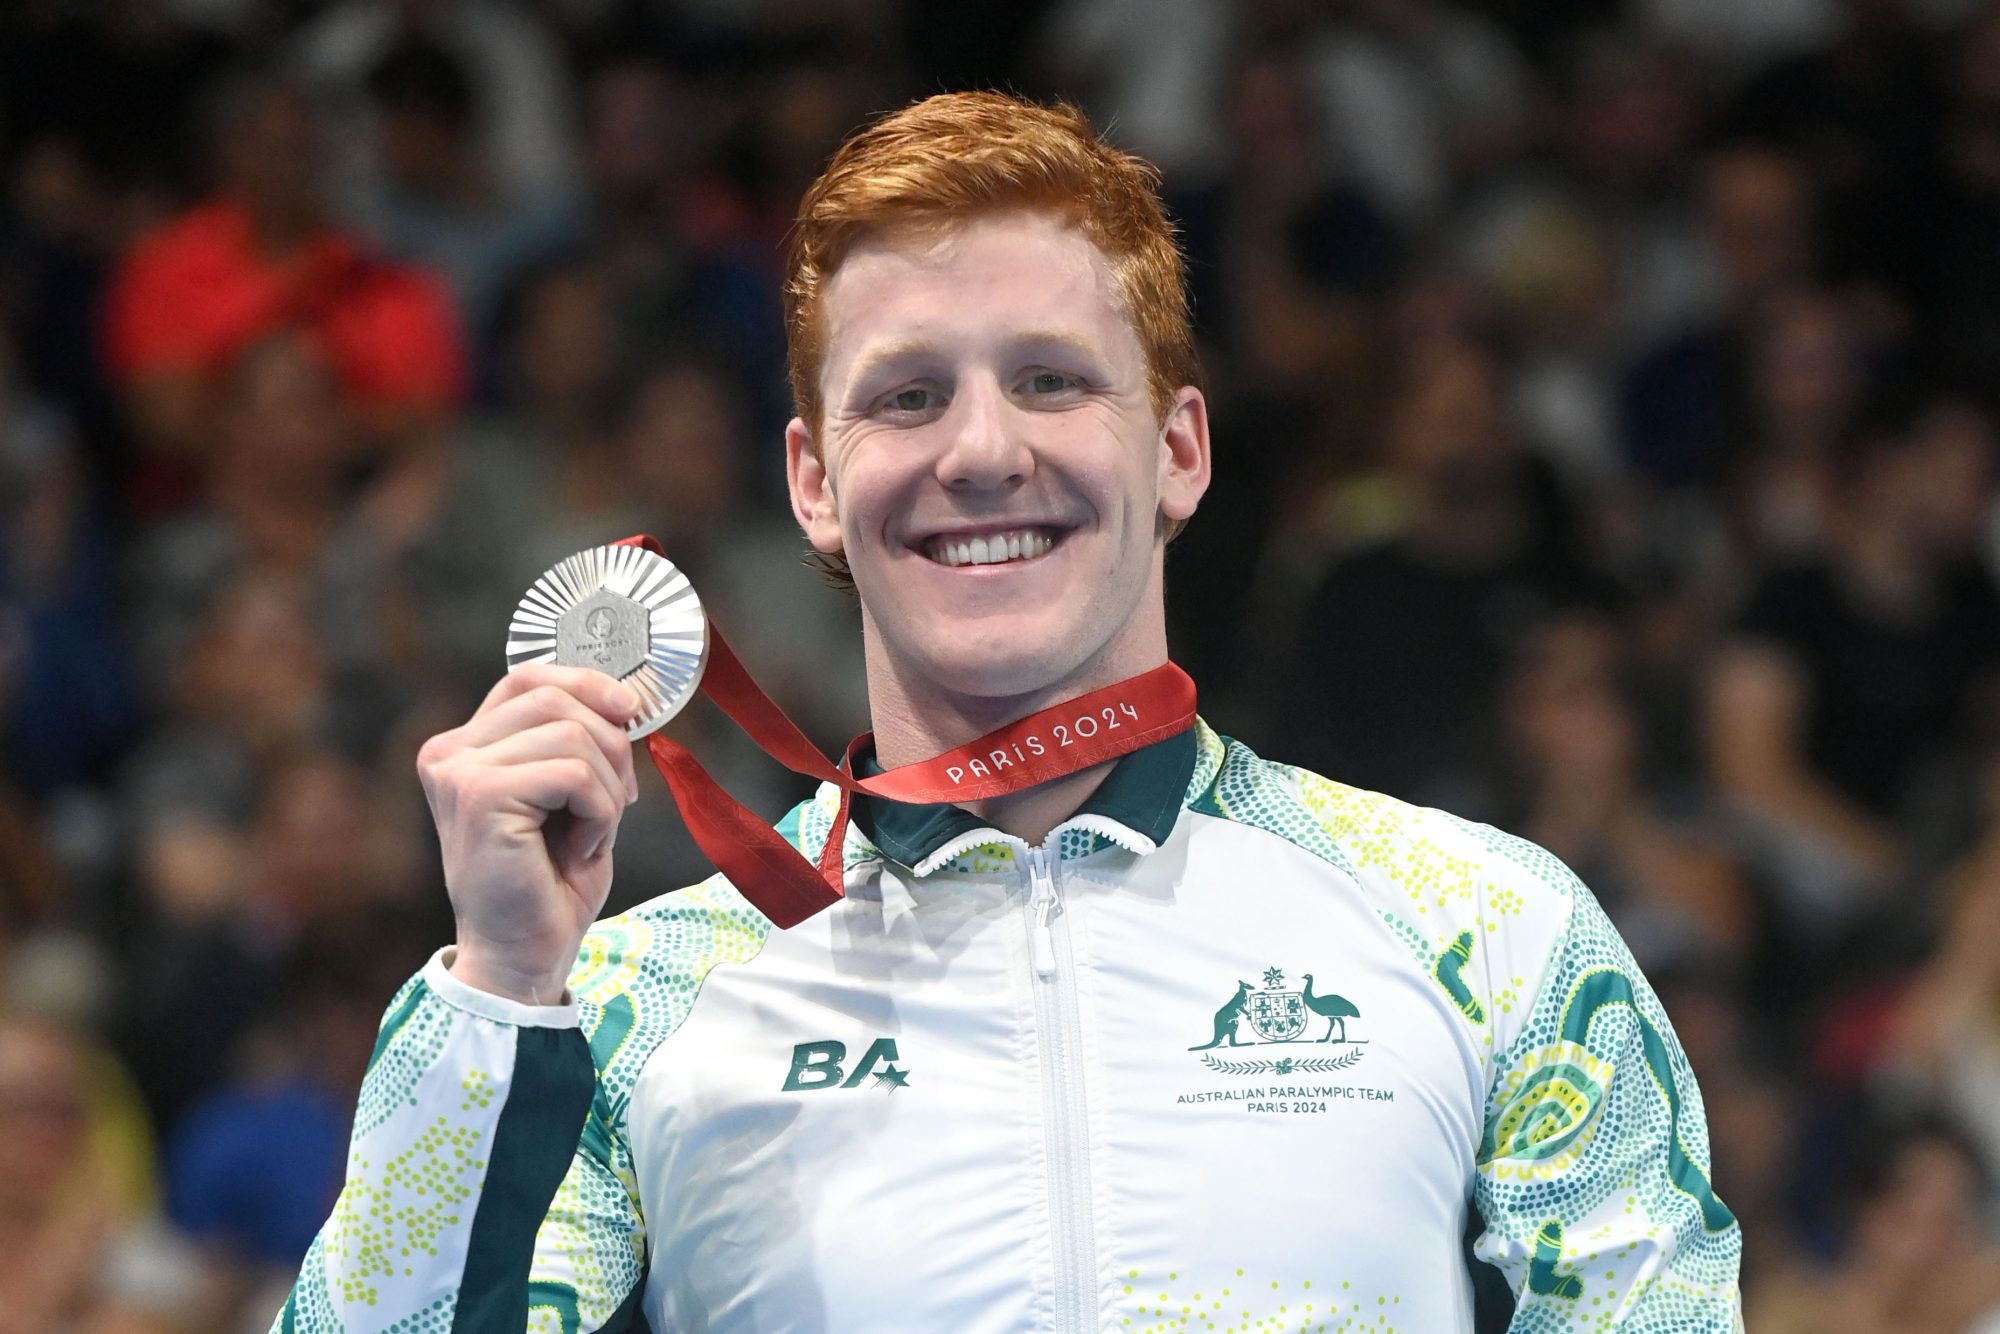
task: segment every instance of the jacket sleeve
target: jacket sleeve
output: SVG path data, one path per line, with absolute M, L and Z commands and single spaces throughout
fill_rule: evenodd
M 598 1103 L 594 1060 L 574 1006 L 524 1006 L 471 988 L 449 974 L 443 952 L 397 994 L 384 1020 L 357 1106 L 344 1188 L 307 1255 L 300 1277 L 273 1325 L 273 1334 L 486 1334 L 615 1332 L 634 1328 L 643 1262 L 643 1228 L 630 1182 L 629 1161 Z
M 1702 1101 L 1688 1062 L 1660 1004 L 1610 922 L 1587 889 L 1566 874 L 1571 906 L 1521 1030 L 1495 1065 L 1477 1159 L 1474 1199 L 1485 1225 L 1474 1253 L 1504 1271 L 1517 1297 L 1512 1333 L 1592 1329 L 1727 1334 L 1741 1329 L 1740 1228 L 1709 1182 L 1710 1155 Z

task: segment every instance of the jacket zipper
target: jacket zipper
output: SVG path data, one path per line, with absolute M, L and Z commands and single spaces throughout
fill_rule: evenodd
M 1096 1328 L 1097 1287 L 1089 1156 L 1088 1111 L 1083 1072 L 1081 1029 L 1070 937 L 1057 881 L 1058 859 L 1044 848 L 1030 848 L 1026 856 L 1030 880 L 1028 923 L 1043 1094 L 1054 1273 L 1055 1329 L 1059 1334 L 1082 1334 Z

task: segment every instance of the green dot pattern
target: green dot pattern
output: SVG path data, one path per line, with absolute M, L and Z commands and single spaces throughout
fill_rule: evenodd
M 456 1298 L 432 1299 L 442 1264 L 458 1272 L 452 1244 L 469 1234 L 485 1172 L 490 1135 L 504 1105 L 507 1072 L 470 1058 L 473 1051 L 512 1052 L 512 1028 L 459 1011 L 429 990 L 419 976 L 391 1003 L 388 1034 L 366 1077 L 351 1147 L 346 1186 L 307 1257 L 293 1299 L 295 1329 L 325 1334 L 449 1334 Z M 568 984 L 597 1067 L 598 1087 L 582 1139 L 538 1233 L 530 1280 L 553 1299 L 530 1310 L 529 1329 L 568 1334 L 570 1308 L 589 1330 L 609 1320 L 643 1275 L 646 1236 L 624 1119 L 632 1088 L 651 1052 L 687 1017 L 707 973 L 718 964 L 747 961 L 760 949 L 772 925 L 719 877 L 595 925 L 584 941 Z M 396 1309 L 408 1292 L 427 1292 L 419 1309 Z
M 584 941 L 568 983 L 598 1066 L 598 1087 L 585 1135 L 540 1230 L 530 1280 L 572 1292 L 585 1329 L 608 1320 L 643 1275 L 646 1235 L 630 1147 L 624 1128 L 632 1089 L 648 1058 L 688 1015 L 708 973 L 719 964 L 748 962 L 762 946 L 772 925 L 719 875 L 595 925 Z
M 1700 1094 L 1664 1014 L 1596 901 L 1553 855 L 1502 832 L 1267 762 L 1198 723 L 1199 749 L 1186 803 L 1195 810 L 1275 834 L 1319 858 L 1366 901 L 1476 1040 L 1487 1079 L 1486 1132 L 1472 1189 L 1487 1226 L 1474 1251 L 1506 1273 L 1521 1300 L 1510 1334 L 1587 1330 L 1719 1334 L 1736 1329 L 1739 1228 L 1704 1232 L 1701 1211 L 1665 1170 L 1669 1119 L 1661 1089 L 1637 1051 L 1642 1016 L 1667 1042 L 1671 1078 L 1681 1097 L 1680 1145 L 1702 1174 L 1710 1161 Z M 390 1005 L 394 1022 L 362 1088 L 347 1186 L 309 1255 L 292 1302 L 296 1329 L 321 1334 L 449 1334 L 456 1302 L 424 1281 L 474 1215 L 508 1071 L 469 1054 L 491 1051 L 501 1026 L 454 1009 L 415 978 Z M 688 1015 L 710 970 L 754 958 L 772 925 L 719 876 L 592 927 L 569 980 L 598 1071 L 598 1089 L 580 1145 L 539 1234 L 531 1280 L 556 1299 L 531 1311 L 529 1331 L 567 1332 L 570 1295 L 583 1330 L 600 1326 L 641 1278 L 647 1239 L 625 1125 L 632 1089 L 648 1059 Z M 1390 1331 L 1403 1329 L 1400 1294 L 1373 1290 L 1355 1276 L 1260 1274 L 1254 1265 L 1185 1265 L 1163 1274 L 1127 1273 L 1114 1327 L 1122 1331 Z M 1562 1039 L 1562 1010 L 1580 980 L 1607 969 L 1630 979 L 1633 1008 L 1609 1009 L 1573 1042 Z M 1554 945 L 1543 977 L 1497 976 L 1492 937 L 1541 928 Z M 832 828 L 838 795 L 829 785 L 778 826 L 807 857 L 816 857 Z M 955 850 L 945 874 L 991 875 L 1014 867 L 1013 848 L 989 843 Z M 1062 858 L 1091 857 L 1113 845 L 1105 834 L 1080 828 L 1059 837 Z M 1459 1005 L 1438 977 L 1438 963 L 1458 942 L 1455 976 L 1478 1004 Z M 842 852 L 848 866 L 881 856 L 850 823 Z M 1540 1283 L 1528 1285 L 1541 1237 Z
M 1130 1269 L 1124 1275 L 1116 1329 L 1122 1334 L 1355 1334 L 1422 1334 L 1402 1321 L 1401 1297 L 1346 1278 L 1286 1279 L 1261 1274 L 1254 1265 L 1209 1269 L 1210 1278 L 1196 1280 L 1196 1266 L 1188 1266 L 1189 1278 L 1178 1268 L 1163 1276 Z
M 1478 1016 L 1450 1000 L 1458 1019 L 1479 1036 L 1489 1078 L 1485 1142 L 1473 1191 L 1487 1227 L 1474 1252 L 1502 1269 L 1522 1300 L 1510 1333 L 1641 1328 L 1661 1334 L 1729 1334 L 1737 1325 L 1741 1228 L 1707 1232 L 1700 1208 L 1668 1172 L 1668 1144 L 1674 1129 L 1667 1099 L 1639 1052 L 1640 1021 L 1628 1007 L 1609 1009 L 1589 1026 L 1587 1047 L 1559 1040 L 1563 1011 L 1583 977 L 1609 969 L 1630 981 L 1636 1007 L 1665 1039 L 1673 1085 L 1683 1101 L 1679 1144 L 1705 1177 L 1710 1157 L 1699 1089 L 1662 1008 L 1595 898 L 1552 853 L 1502 831 L 1270 762 L 1204 728 L 1190 807 L 1279 835 L 1346 874 L 1425 974 L 1437 982 L 1438 962 L 1462 932 L 1471 931 L 1472 954 L 1459 975 L 1477 1003 Z M 1487 941 L 1550 921 L 1558 923 L 1545 977 L 1494 976 Z M 1582 1297 L 1525 1291 L 1538 1232 L 1551 1219 L 1563 1225 L 1558 1274 L 1584 1274 Z
M 432 998 L 420 1002 L 372 1062 L 359 1096 L 353 1135 L 359 1139 L 381 1127 L 398 1109 L 417 1107 L 417 1091 L 423 1074 L 437 1062 L 458 1021 L 458 1012 Z M 385 1015 L 392 1017 L 398 1015 L 423 984 L 420 976 L 407 982 L 393 999 Z

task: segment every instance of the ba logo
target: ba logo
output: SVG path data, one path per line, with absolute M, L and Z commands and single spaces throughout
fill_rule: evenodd
M 843 1069 L 847 1051 L 845 1044 L 835 1039 L 795 1044 L 790 1068 L 781 1090 L 787 1092 L 834 1088 L 851 1089 L 862 1085 L 864 1080 L 873 1080 L 869 1087 L 879 1087 L 890 1093 L 908 1086 L 908 1074 L 894 1063 L 900 1059 L 895 1039 L 880 1036 L 871 1043 L 849 1075 Z

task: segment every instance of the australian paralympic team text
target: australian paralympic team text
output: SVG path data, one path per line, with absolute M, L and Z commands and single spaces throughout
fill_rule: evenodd
M 1046 755 L 1050 748 L 1060 749 L 1125 725 L 1123 719 L 1138 721 L 1139 711 L 1128 703 L 1120 702 L 1094 711 L 1080 714 L 1070 721 L 1054 723 L 1050 728 L 1051 739 L 1046 742 L 1040 734 L 1031 734 L 1004 746 L 993 748 L 986 756 L 969 758 L 965 763 L 947 766 L 945 772 L 950 782 L 959 783 L 969 778 L 987 778 L 1004 769 L 1027 764 L 1030 757 Z

